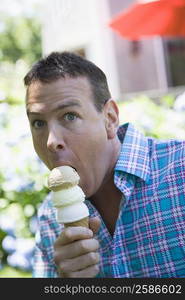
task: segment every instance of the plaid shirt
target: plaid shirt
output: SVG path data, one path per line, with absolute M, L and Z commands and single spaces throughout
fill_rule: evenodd
M 153 277 L 154 278 L 176 278 L 185 277 L 185 141 L 172 140 L 164 141 L 159 141 L 152 138 L 145 137 L 140 133 L 130 124 L 125 124 L 119 128 L 118 133 L 119 138 L 122 143 L 121 151 L 117 162 L 115 166 L 114 179 L 115 185 L 120 189 L 123 194 L 124 201 L 121 201 L 119 215 L 116 224 L 115 231 L 113 237 L 111 236 L 98 212 L 91 202 L 86 200 L 91 216 L 99 216 L 101 220 L 101 226 L 96 236 L 100 244 L 100 253 L 101 257 L 100 266 L 100 272 L 98 277 L 133 278 Z M 41 205 L 38 216 L 39 224 L 39 231 L 36 236 L 36 247 L 33 277 L 57 277 L 56 265 L 53 260 L 53 244 L 63 227 L 57 223 L 55 209 L 53 208 L 50 196 Z

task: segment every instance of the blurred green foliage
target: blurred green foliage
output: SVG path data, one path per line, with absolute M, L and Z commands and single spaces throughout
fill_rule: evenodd
M 0 278 L 11 278 L 13 277 L 22 278 L 24 277 L 31 278 L 31 274 L 30 272 L 26 272 L 19 270 L 16 269 L 8 266 L 7 265 L 4 269 L 3 267 L 3 270 L 0 270 Z
M 35 19 L 26 17 L 25 18 L 11 17 L 3 15 L 5 16 L 1 16 L 1 27 L 4 29 L 0 33 L 0 39 L 1 43 L 0 48 L 0 61 L 3 62 L 7 61 L 14 64 L 20 59 L 22 59 L 29 64 L 31 64 L 35 61 L 40 58 L 41 54 L 41 37 L 40 32 L 41 30 L 39 22 Z
M 20 15 L 10 16 L 6 13 L 0 13 L 0 114 L 0 134 L 1 138 L 0 153 L 0 254 L 0 277 L 31 277 L 31 261 L 33 254 L 34 237 L 37 224 L 36 221 L 36 213 L 39 205 L 47 195 L 48 191 L 43 182 L 47 170 L 44 167 L 35 155 L 32 147 L 28 123 L 26 119 L 25 109 L 24 105 L 25 91 L 23 83 L 23 78 L 27 72 L 31 64 L 41 57 L 41 26 L 37 18 Z
M 145 135 L 154 137 L 160 139 L 168 139 L 172 138 L 183 139 L 185 138 L 185 111 L 176 111 L 174 108 L 175 97 L 172 95 L 164 95 L 161 99 L 153 100 L 145 95 L 142 95 L 129 100 L 125 102 L 119 103 L 120 115 L 120 123 L 132 122 L 136 127 L 142 131 Z
M 0 277 L 6 277 L 9 269 L 6 265 L 9 265 L 15 269 L 9 276 L 17 277 L 22 276 L 31 276 L 31 260 L 33 256 L 34 237 L 37 227 L 36 216 L 38 208 L 49 191 L 45 185 L 47 174 L 47 170 L 34 153 L 28 124 L 26 121 L 26 116 L 25 111 L 22 105 L 12 105 L 5 103 L 0 103 L 0 129 L 1 141 L 0 154 L 1 158 L 0 163 L 0 265 L 3 269 L 0 273 Z M 22 274 L 17 271 L 22 269 Z
M 26 74 L 28 70 L 30 65 L 40 58 L 42 54 L 41 43 L 41 25 L 37 19 L 33 17 L 19 16 L 9 16 L 8 14 L 0 13 L 0 81 L 0 103 L 4 102 L 12 104 L 23 103 L 25 95 L 23 80 L 24 75 Z

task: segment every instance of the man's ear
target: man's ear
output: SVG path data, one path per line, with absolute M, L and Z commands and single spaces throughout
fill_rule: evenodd
M 118 107 L 116 103 L 113 99 L 109 99 L 104 106 L 104 107 L 105 125 L 107 133 L 107 135 L 108 139 L 112 139 L 117 135 L 117 131 L 119 124 L 119 111 Z

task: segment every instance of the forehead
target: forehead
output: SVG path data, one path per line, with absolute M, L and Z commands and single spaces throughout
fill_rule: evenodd
M 27 95 L 26 97 L 27 103 L 31 103 L 34 101 L 44 99 L 45 101 L 50 100 L 51 100 L 51 98 L 57 99 L 57 97 L 67 98 L 71 97 L 72 98 L 76 97 L 74 98 L 92 97 L 92 91 L 91 86 L 89 80 L 85 77 L 76 77 L 74 78 L 70 77 L 66 77 L 64 78 L 60 78 L 54 81 L 52 81 L 48 83 L 44 83 L 40 81 L 36 81 L 32 83 L 31 84 L 27 89 Z

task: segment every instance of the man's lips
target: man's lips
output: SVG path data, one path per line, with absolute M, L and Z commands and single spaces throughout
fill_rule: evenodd
M 76 170 L 77 172 L 77 169 L 73 166 L 75 165 L 67 161 L 58 161 L 60 162 L 56 161 L 58 162 L 52 164 L 52 169 L 57 167 L 64 166 L 69 166 Z

